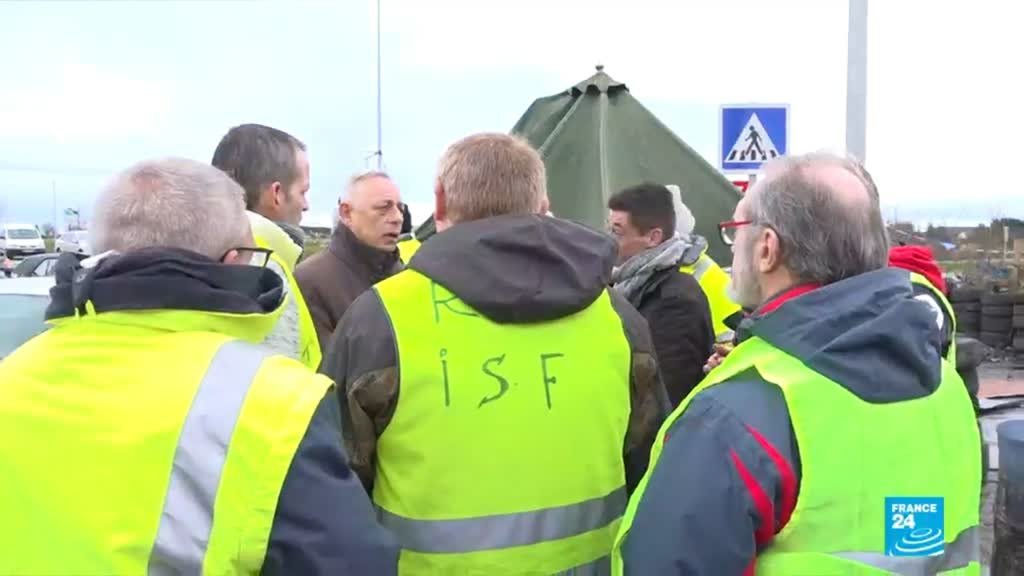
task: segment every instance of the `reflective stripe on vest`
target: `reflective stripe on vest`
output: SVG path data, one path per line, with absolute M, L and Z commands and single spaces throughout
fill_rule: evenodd
M 692 276 L 699 282 L 708 269 L 711 267 L 711 262 L 709 258 L 702 257 L 697 261 L 693 267 Z
M 951 324 L 949 328 L 949 335 L 950 339 L 946 357 L 946 359 L 956 365 L 956 343 L 957 323 L 954 309 L 945 295 L 924 276 L 918 273 L 911 272 L 910 277 L 911 283 L 924 289 L 938 302 L 939 306 L 943 309 Z
M 404 548 L 420 552 L 437 553 L 464 553 L 507 548 L 572 537 L 608 525 L 623 514 L 627 499 L 625 488 L 621 487 L 606 496 L 570 505 L 526 512 L 453 520 L 416 520 L 402 517 L 379 508 L 378 512 L 382 525 L 394 532 Z
M 787 524 L 778 531 L 772 544 L 758 552 L 758 575 L 819 574 L 852 573 L 855 562 L 863 564 L 863 573 L 871 566 L 896 567 L 900 575 L 935 574 L 928 568 L 938 564 L 958 575 L 977 574 L 979 569 L 976 530 L 979 521 L 981 472 L 980 440 L 972 408 L 962 392 L 962 383 L 949 361 L 941 361 L 941 380 L 936 390 L 924 398 L 886 404 L 869 404 L 793 356 L 756 336 L 739 344 L 666 419 L 653 445 L 649 467 L 630 501 L 613 549 L 613 573 L 622 574 L 625 568 L 622 551 L 651 476 L 655 473 L 668 430 L 701 392 L 753 369 L 767 382 L 778 386 L 785 398 L 803 470 L 798 486 L 799 498 Z M 883 536 L 886 523 L 882 510 L 888 497 L 934 497 L 943 498 L 945 553 L 939 558 L 887 558 Z M 937 467 L 959 470 L 957 476 L 935 474 Z M 647 503 L 650 507 L 675 505 L 670 500 Z M 877 526 L 862 521 L 866 519 L 878 518 Z M 888 438 L 901 438 L 899 443 L 886 444 Z M 641 541 L 633 549 L 643 550 Z
M 928 576 L 952 570 L 966 568 L 971 562 L 980 562 L 979 528 L 975 525 L 960 532 L 952 543 L 946 544 L 944 552 L 935 556 L 913 557 L 890 556 L 869 552 L 840 552 L 833 555 L 903 576 Z
M 594 561 L 608 555 L 626 503 L 622 447 L 629 425 L 631 353 L 623 326 L 606 289 L 585 309 L 565 317 L 534 323 L 496 323 L 423 274 L 409 268 L 374 286 L 386 312 L 394 334 L 402 391 L 390 422 L 378 440 L 373 498 L 383 525 L 393 531 L 402 547 L 398 572 L 406 574 L 486 574 L 496 576 L 526 574 L 600 574 Z
M 170 479 L 155 542 L 149 561 L 149 575 L 201 574 L 212 526 L 215 501 L 230 441 L 250 387 L 264 360 L 271 352 L 240 341 L 231 341 L 222 345 L 215 354 L 197 390 L 182 428 L 174 455 Z
M 705 295 L 709 305 L 716 343 L 730 343 L 734 338 L 734 331 L 725 324 L 726 319 L 741 311 L 740 306 L 732 301 L 727 291 L 728 277 L 707 254 L 703 253 L 694 263 L 680 267 L 680 272 L 689 274 L 697 281 Z

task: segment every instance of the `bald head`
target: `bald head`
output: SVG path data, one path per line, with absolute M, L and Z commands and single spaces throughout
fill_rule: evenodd
M 744 200 L 746 218 L 776 232 L 781 253 L 781 262 L 796 281 L 827 284 L 887 266 L 888 242 L 880 210 L 878 190 L 864 167 L 854 160 L 829 154 L 812 154 L 781 159 L 766 167 L 766 176 Z

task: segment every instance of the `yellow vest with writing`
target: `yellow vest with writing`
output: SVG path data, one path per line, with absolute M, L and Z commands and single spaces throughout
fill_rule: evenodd
M 181 311 L 84 313 L 58 322 L 0 362 L 0 509 L 5 513 L 0 528 L 0 574 L 258 574 L 263 564 L 278 497 L 291 460 L 316 408 L 331 383 L 296 362 L 225 334 L 254 334 L 268 328 L 275 318 Z
M 479 314 L 436 282 L 408 268 L 374 287 L 383 302 L 395 334 L 401 386 L 395 414 L 379 439 L 373 497 L 383 524 L 395 533 L 403 549 L 400 558 L 400 574 L 547 575 L 573 570 L 607 569 L 612 541 L 625 505 L 623 450 L 630 409 L 630 348 L 607 291 L 586 309 L 555 321 L 528 324 L 498 324 Z

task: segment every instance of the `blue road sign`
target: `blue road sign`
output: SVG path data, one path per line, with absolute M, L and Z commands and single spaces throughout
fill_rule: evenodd
M 740 172 L 749 173 L 758 171 L 764 163 L 774 158 L 785 155 L 788 149 L 788 105 L 758 105 L 724 105 L 721 109 L 720 144 L 720 167 L 725 172 Z

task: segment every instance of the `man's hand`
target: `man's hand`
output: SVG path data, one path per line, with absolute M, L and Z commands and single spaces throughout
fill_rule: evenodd
M 714 353 L 707 361 L 703 368 L 705 374 L 708 373 L 719 365 L 732 350 L 733 346 L 730 344 L 714 344 Z

